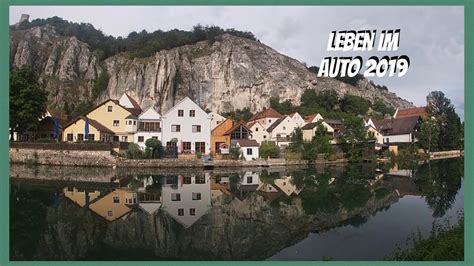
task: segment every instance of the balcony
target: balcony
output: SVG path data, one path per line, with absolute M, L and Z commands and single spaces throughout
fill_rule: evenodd
M 138 127 L 138 130 L 136 131 L 143 132 L 161 132 L 161 128 L 150 128 L 142 127 Z

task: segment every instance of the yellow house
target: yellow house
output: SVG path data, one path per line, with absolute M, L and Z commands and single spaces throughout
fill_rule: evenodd
M 138 204 L 138 200 L 137 193 L 127 189 L 116 189 L 103 197 L 91 202 L 89 209 L 109 221 L 113 221 L 124 216 L 132 211 L 131 205 Z
M 64 196 L 80 206 L 80 207 L 84 207 L 86 204 L 86 192 L 78 189 L 74 187 L 67 187 L 63 189 Z M 88 193 L 89 197 L 89 202 L 90 202 L 96 199 L 101 195 L 100 191 L 94 191 Z
M 113 138 L 114 141 L 129 142 L 133 142 L 134 138 L 134 133 L 137 128 L 138 115 L 142 112 L 137 103 L 125 93 L 120 100 L 115 100 L 109 99 L 95 107 L 95 108 L 88 112 L 87 116 L 91 119 L 95 120 L 109 129 L 116 135 Z M 123 101 L 124 98 L 129 101 Z M 129 106 L 124 106 L 123 104 L 127 104 Z
M 63 132 L 63 141 L 72 142 L 85 141 L 85 133 L 86 117 L 80 116 L 72 121 L 64 127 Z M 93 141 L 100 141 L 107 142 L 111 141 L 113 136 L 114 136 L 114 132 L 95 120 L 88 117 L 89 123 L 89 136 L 88 140 Z
M 211 131 L 211 150 L 214 154 L 219 153 L 220 153 L 220 149 L 222 144 L 227 144 L 227 147 L 231 146 L 230 145 L 230 139 L 231 141 L 230 135 L 225 135 L 226 132 L 234 126 L 235 122 L 235 121 L 230 118 L 228 118 L 222 122 Z

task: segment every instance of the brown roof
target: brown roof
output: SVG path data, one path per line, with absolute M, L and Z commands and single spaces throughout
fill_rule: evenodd
M 133 109 L 140 109 L 141 111 L 141 108 L 139 104 L 131 97 L 126 93 L 125 94 L 132 104 L 134 106 Z
M 265 109 L 258 113 L 253 116 L 249 121 L 253 121 L 256 120 L 270 117 L 271 118 L 280 118 L 284 115 L 282 115 L 272 108 L 271 107 L 266 109 Z
M 285 121 L 283 120 L 287 117 L 282 117 L 280 118 L 273 123 L 268 129 L 267 127 L 267 132 L 272 132 L 274 128 L 275 129 L 282 121 Z
M 250 128 L 257 123 L 257 121 L 253 121 L 253 122 L 246 123 L 248 124 L 246 125 L 249 129 Z
M 426 108 L 424 107 L 414 107 L 416 108 L 400 109 L 399 108 L 398 112 L 396 112 L 396 117 L 394 114 L 394 118 L 400 118 L 407 117 L 417 116 L 426 117 L 427 115 Z
M 140 115 L 142 111 L 141 108 L 127 108 L 123 107 L 132 114 L 136 116 L 139 116 Z
M 342 125 L 342 121 L 341 120 L 329 119 L 324 119 L 323 121 L 330 125 Z
M 235 140 L 231 140 L 231 145 L 236 145 L 238 143 L 240 147 L 259 147 L 259 145 L 257 141 L 253 139 L 233 139 Z
M 407 134 L 412 133 L 415 128 L 418 124 L 419 118 L 421 117 L 417 116 L 413 116 L 409 117 L 397 118 L 383 120 L 379 130 L 381 131 L 383 135 L 394 135 Z
M 227 135 L 231 134 L 234 130 L 241 126 L 242 126 L 248 130 L 250 132 L 252 131 L 246 126 L 246 122 L 242 120 L 238 122 L 239 123 L 234 124 L 234 126 L 228 130 L 223 134 L 221 135 Z
M 305 125 L 300 129 L 305 130 L 307 130 L 312 129 L 316 127 L 320 124 L 322 123 L 319 121 L 317 122 L 309 123 Z
M 111 133 L 114 134 L 114 132 L 103 125 L 97 121 L 92 119 L 88 118 L 89 122 L 89 124 L 98 130 L 98 131 Z M 66 125 L 65 125 L 63 129 L 67 128 L 68 127 L 74 123 L 81 119 L 85 121 L 86 121 L 86 118 L 84 116 L 80 116 L 70 122 Z

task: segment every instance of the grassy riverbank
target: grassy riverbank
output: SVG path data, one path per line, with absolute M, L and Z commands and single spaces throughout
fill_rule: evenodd
M 434 224 L 429 237 L 424 239 L 423 240 L 420 233 L 412 238 L 413 247 L 405 250 L 398 249 L 393 252 L 393 254 L 386 258 L 386 260 L 405 261 L 460 261 L 464 260 L 464 218 L 463 214 L 460 214 L 456 225 L 451 225 L 446 221 L 442 223 Z

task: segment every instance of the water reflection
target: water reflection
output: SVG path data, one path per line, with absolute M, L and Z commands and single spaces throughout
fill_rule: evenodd
M 396 203 L 400 198 L 416 196 L 417 202 L 425 202 L 433 217 L 442 217 L 452 208 L 462 184 L 463 170 L 463 159 L 452 159 L 416 165 L 413 169 L 383 165 L 348 165 L 343 167 L 246 169 L 218 169 L 211 171 L 181 169 L 177 172 L 144 169 L 129 171 L 104 169 L 39 167 L 34 168 L 18 165 L 11 166 L 10 215 L 10 242 L 11 258 L 15 260 L 36 259 L 74 260 L 79 259 L 156 259 L 213 260 L 259 260 L 283 253 L 286 248 L 300 242 L 313 232 L 320 232 L 349 225 L 359 228 L 381 212 L 390 212 L 390 206 Z M 123 250 L 140 250 L 138 257 L 126 256 Z M 432 221 L 418 221 L 430 226 Z M 395 240 L 385 239 L 391 246 Z M 379 254 L 374 250 L 377 259 L 385 254 Z

